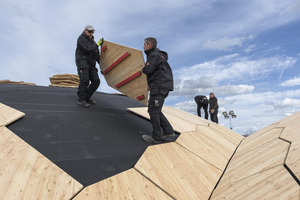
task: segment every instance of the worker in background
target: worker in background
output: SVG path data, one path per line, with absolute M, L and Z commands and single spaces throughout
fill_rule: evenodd
M 194 98 L 197 105 L 197 113 L 200 118 L 201 116 L 201 108 L 203 108 L 205 115 L 205 119 L 208 119 L 208 100 L 206 96 L 202 95 L 197 95 L 199 96 L 195 96 Z
M 91 99 L 91 98 L 94 93 L 100 85 L 100 80 L 98 74 L 98 70 L 96 67 L 96 61 L 100 66 L 100 52 L 98 48 L 104 41 L 102 37 L 96 44 L 93 35 L 95 31 L 94 27 L 91 25 L 86 25 L 82 34 L 78 38 L 77 42 L 77 46 L 75 55 L 75 59 L 77 67 L 79 77 L 80 81 L 77 92 L 78 98 L 78 104 L 83 107 L 88 107 L 92 104 L 94 104 L 97 102 Z
M 147 80 L 148 86 L 150 90 L 150 97 L 148 103 L 148 112 L 150 116 L 150 120 L 153 128 L 152 135 L 142 135 L 142 137 L 145 141 L 155 143 L 159 143 L 163 140 L 170 137 L 174 137 L 175 135 L 173 128 L 167 119 L 162 112 L 162 108 L 165 100 L 169 93 L 169 91 L 173 91 L 173 77 L 172 70 L 170 66 L 167 61 L 168 59 L 168 55 L 166 52 L 162 51 L 157 48 L 157 41 L 154 37 L 149 37 L 144 40 L 144 51 L 147 56 L 147 60 L 145 65 L 142 69 L 143 73 L 147 75 Z
M 218 105 L 218 101 L 214 94 L 215 93 L 210 93 L 209 105 L 210 117 L 211 121 L 212 121 L 218 124 L 218 110 L 219 106 Z

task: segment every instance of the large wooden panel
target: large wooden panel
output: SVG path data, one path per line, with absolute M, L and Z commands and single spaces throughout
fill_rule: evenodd
M 236 181 L 253 175 L 254 174 L 259 173 L 268 169 L 284 164 L 285 160 L 288 150 L 290 143 L 286 142 L 279 139 L 275 139 L 271 141 L 256 148 L 249 151 L 238 156 L 234 156 L 230 162 L 222 178 L 222 184 L 228 184 Z
M 210 124 L 209 127 L 210 133 L 208 134 L 205 130 L 208 128 L 201 126 L 197 126 L 197 131 L 202 133 L 206 135 L 208 137 L 210 137 L 215 140 L 218 138 L 223 139 L 225 139 L 226 143 L 230 143 L 235 147 L 240 144 L 241 141 L 244 137 L 230 130 L 223 126 L 216 124 Z
M 182 119 L 169 113 L 167 113 L 163 111 L 163 112 L 165 116 L 168 120 L 172 126 L 175 131 L 181 133 L 185 132 L 194 131 L 196 130 L 196 124 L 193 123 Z M 126 108 L 130 111 L 147 119 L 150 119 L 148 112 L 147 113 L 148 108 L 146 107 L 139 107 L 137 108 Z
M 142 51 L 121 45 L 106 41 L 102 45 L 102 50 L 100 63 L 100 67 L 107 82 L 109 86 L 138 101 L 139 101 L 145 105 L 147 105 L 148 101 L 148 89 L 146 77 L 141 71 L 145 63 Z M 140 73 L 137 77 L 130 79 L 131 76 L 137 73 Z M 143 99 L 139 99 L 137 98 L 143 95 Z M 125 83 L 121 86 L 117 84 Z
M 117 199 L 115 200 L 122 199 L 134 199 L 138 200 L 143 199 L 147 200 L 148 199 L 166 200 L 173 199 L 134 169 L 131 169 L 104 180 L 87 187 L 76 196 L 73 200 L 94 200 L 101 199 L 112 200 Z
M 201 118 L 200 117 L 184 111 L 174 107 L 168 106 L 164 106 L 162 110 L 163 110 L 164 113 L 168 113 L 179 118 L 190 122 L 194 124 L 198 125 L 209 126 L 207 125 L 211 122 L 205 119 Z
M 289 150 L 286 162 L 286 164 L 296 177 L 300 180 L 300 140 L 296 140 L 291 143 L 291 146 Z
M 222 171 L 224 171 L 225 168 L 236 148 L 235 146 L 224 139 L 224 138 L 216 136 L 216 138 L 210 137 L 205 136 L 210 135 L 212 132 L 209 127 L 205 127 L 207 128 L 200 132 L 195 131 L 193 132 L 186 132 L 182 134 L 177 138 L 176 142 L 195 154 L 213 165 Z
M 281 138 L 290 142 L 297 141 L 295 140 L 300 140 L 300 123 L 297 123 L 293 124 L 284 128 L 282 134 L 280 135 L 280 139 Z
M 300 111 L 295 113 L 294 114 L 287 117 L 283 119 L 278 121 L 279 122 L 277 126 L 278 127 L 285 127 L 290 126 L 294 124 L 299 123 L 300 119 Z
M 166 144 L 162 144 L 153 146 L 149 146 L 135 166 L 136 169 L 153 182 L 176 199 L 208 199 L 212 191 L 220 177 L 222 172 L 218 169 L 176 143 L 170 143 Z
M 213 123 L 210 123 L 209 126 L 214 129 L 219 133 L 222 133 L 222 137 L 226 138 L 229 141 L 236 146 L 240 144 L 241 140 L 245 139 L 243 138 L 245 137 L 241 135 L 221 125 Z M 200 127 L 199 125 L 198 127 Z
M 253 134 L 245 138 L 239 146 L 235 155 L 236 156 L 237 156 L 244 153 L 256 148 L 266 143 L 272 141 L 270 140 L 278 139 L 283 130 L 283 128 L 274 128 L 266 132 L 259 134 Z
M 15 121 L 19 119 L 24 116 L 25 116 L 25 113 L 19 111 L 15 109 L 5 105 L 1 103 L 0 104 L 0 126 L 6 126 Z
M 70 199 L 84 187 L 70 176 L 37 151 L 5 127 L 0 127 L 0 199 L 6 200 L 21 199 L 55 199 L 59 200 L 64 199 Z
M 277 167 L 264 171 L 244 179 L 228 184 L 223 184 L 223 188 L 218 186 L 212 195 L 211 200 L 222 200 L 226 199 L 231 200 L 288 200 L 300 200 L 300 189 L 297 183 L 283 166 L 277 166 Z

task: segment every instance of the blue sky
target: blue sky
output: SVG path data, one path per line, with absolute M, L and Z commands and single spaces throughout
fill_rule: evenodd
M 109 41 L 142 50 L 144 38 L 150 36 L 156 37 L 158 41 L 158 47 L 169 53 L 169 62 L 173 70 L 175 83 L 175 89 L 166 100 L 166 105 L 174 106 L 191 113 L 196 114 L 196 105 L 193 99 L 195 95 L 207 95 L 213 91 L 219 102 L 219 123 L 229 128 L 229 120 L 225 120 L 220 114 L 224 111 L 234 110 L 238 117 L 232 121 L 233 130 L 241 134 L 249 134 L 259 130 L 264 127 L 300 110 L 300 0 L 189 0 L 165 0 L 140 1 L 136 0 L 120 1 L 115 0 L 103 1 L 96 0 L 86 1 L 68 0 L 64 1 L 26 0 L 3 0 L 0 6 L 0 41 L 1 45 L 0 52 L 1 69 L 0 80 L 9 79 L 15 81 L 22 81 L 31 82 L 47 87 L 50 83 L 48 78 L 56 74 L 68 73 L 77 74 L 74 59 L 77 38 L 81 33 L 85 25 L 91 24 L 96 28 L 95 37 L 97 41 L 101 36 Z M 104 78 L 100 74 L 101 84 L 99 91 L 106 92 L 115 92 L 105 82 Z

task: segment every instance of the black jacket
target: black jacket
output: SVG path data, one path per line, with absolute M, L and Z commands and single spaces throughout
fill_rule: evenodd
M 96 62 L 100 63 L 100 53 L 98 47 L 98 46 L 94 40 L 94 39 L 93 35 L 91 39 L 83 32 L 78 38 L 77 42 L 77 46 L 75 56 L 75 61 L 78 68 L 79 69 L 88 68 L 89 66 L 94 67 L 95 67 Z
M 211 98 L 209 99 L 209 103 L 210 107 L 209 105 L 209 110 L 214 109 L 214 110 L 218 110 L 219 106 L 218 105 L 218 101 L 216 97 Z
M 145 52 L 147 56 L 147 60 L 145 66 L 142 71 L 143 71 L 143 73 L 147 75 L 147 79 L 148 85 L 150 89 L 150 94 L 152 89 L 162 89 L 170 91 L 173 91 L 173 77 L 172 70 L 170 66 L 167 61 L 168 59 L 168 55 L 166 52 L 162 51 L 157 48 L 153 48 L 151 49 L 145 51 Z
M 200 105 L 204 104 L 208 104 L 208 100 L 206 96 L 200 95 L 196 96 L 195 95 L 195 99 L 194 97 L 196 103 L 199 105 L 202 104 Z

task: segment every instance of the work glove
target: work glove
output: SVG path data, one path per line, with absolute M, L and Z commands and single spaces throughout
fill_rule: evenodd
M 98 42 L 97 43 L 98 46 L 102 45 L 104 41 L 104 38 L 100 38 Z

